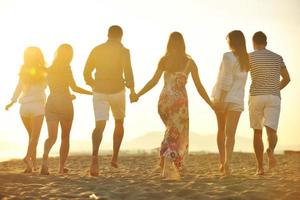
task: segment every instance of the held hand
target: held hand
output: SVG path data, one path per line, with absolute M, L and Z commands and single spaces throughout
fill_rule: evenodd
M 12 103 L 7 104 L 5 108 L 6 111 L 7 109 L 7 112 L 10 108 L 11 107 L 13 106 L 14 102 L 10 102 Z
M 90 82 L 86 84 L 89 85 L 94 92 L 95 84 L 95 82 L 93 81 L 94 82 Z
M 215 110 L 215 106 L 214 101 L 210 100 L 209 101 L 208 103 L 210 107 L 212 110 Z
M 227 109 L 228 105 L 228 103 L 224 102 L 217 102 L 214 106 L 215 109 L 214 109 L 216 113 L 225 113 Z
M 209 105 L 211 109 L 215 111 L 216 108 L 214 103 L 212 101 Z
M 139 98 L 137 94 L 135 92 L 131 92 L 130 95 L 130 102 L 132 103 L 137 102 Z
M 73 94 L 71 94 L 71 100 L 75 100 L 76 98 L 77 97 Z
M 220 113 L 226 112 L 225 111 L 226 107 L 226 103 L 222 102 L 221 102 L 217 101 L 219 102 L 214 102 L 213 104 L 213 108 L 215 112 Z

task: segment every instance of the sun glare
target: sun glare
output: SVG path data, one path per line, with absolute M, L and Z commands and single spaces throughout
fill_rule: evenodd
M 256 30 L 263 30 L 269 35 L 269 47 L 282 54 L 293 78 L 294 85 L 288 88 L 283 93 L 284 104 L 283 105 L 281 129 L 285 129 L 287 136 L 280 139 L 283 143 L 289 145 L 300 139 L 296 132 L 299 115 L 299 99 L 290 99 L 299 84 L 297 77 L 299 73 L 299 59 L 291 56 L 299 51 L 299 12 L 292 4 L 274 3 L 274 11 L 262 2 L 258 1 L 244 3 L 237 1 L 171 1 L 139 1 L 135 0 L 123 1 L 41 1 L 29 0 L 27 1 L 0 1 L 0 9 L 1 35 L 0 40 L 1 66 L 5 67 L 5 73 L 1 73 L 0 83 L 2 94 L 2 106 L 9 100 L 16 85 L 21 64 L 24 49 L 29 46 L 38 46 L 42 50 L 48 65 L 52 63 L 54 52 L 61 43 L 68 43 L 72 45 L 74 50 L 74 58 L 71 64 L 74 76 L 78 84 L 87 88 L 82 75 L 84 65 L 88 55 L 93 48 L 107 39 L 107 28 L 113 24 L 119 24 L 124 30 L 123 44 L 130 49 L 137 90 L 150 79 L 156 68 L 159 60 L 165 52 L 168 37 L 171 31 L 179 31 L 183 34 L 187 47 L 187 51 L 193 58 L 198 66 L 201 80 L 210 95 L 214 85 L 223 53 L 229 50 L 226 41 L 226 36 L 229 31 L 236 29 L 242 30 L 246 36 L 248 52 L 252 51 L 251 37 Z M 151 131 L 163 130 L 163 125 L 157 117 L 157 101 L 162 85 L 161 81 L 159 86 L 136 105 L 127 104 L 126 131 L 125 142 Z M 189 78 L 188 87 L 190 110 L 190 130 L 200 134 L 216 134 L 215 116 L 200 98 L 191 80 Z M 90 141 L 90 132 L 94 123 L 92 107 L 92 102 L 90 98 L 77 96 L 75 103 L 75 118 L 72 133 L 72 139 Z M 1 120 L 7 122 L 1 125 L 0 135 L 3 140 L 16 140 L 25 144 L 28 140 L 20 121 L 16 122 L 18 118 L 18 108 L 14 108 L 12 112 L 0 112 Z M 250 138 L 252 136 L 249 127 L 247 110 L 242 116 L 237 135 Z M 111 140 L 114 122 L 110 121 L 103 139 L 107 142 Z M 45 139 L 47 132 L 46 126 L 43 126 L 41 141 Z M 35 75 L 37 71 L 31 70 L 30 74 Z M 237 9 L 238 15 L 231 11 Z M 287 42 L 282 42 L 284 37 Z M 256 4 L 260 5 L 257 9 Z M 278 23 L 276 19 L 280 19 Z

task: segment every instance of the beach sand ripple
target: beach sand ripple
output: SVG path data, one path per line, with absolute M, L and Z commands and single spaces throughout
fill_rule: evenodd
M 228 177 L 222 176 L 218 170 L 218 154 L 190 154 L 186 164 L 186 168 L 180 181 L 168 181 L 161 178 L 159 170 L 154 170 L 157 164 L 157 155 L 151 154 L 124 154 L 120 156 L 120 167 L 116 169 L 110 167 L 110 156 L 103 156 L 100 160 L 100 177 L 90 177 L 87 172 L 90 162 L 90 157 L 85 155 L 79 156 L 70 156 L 68 160 L 68 167 L 70 171 L 68 175 L 60 175 L 57 173 L 58 163 L 58 158 L 49 158 L 50 176 L 43 176 L 36 172 L 29 174 L 22 173 L 24 167 L 21 160 L 13 160 L 0 163 L 0 199 L 7 196 L 7 199 L 117 199 L 143 200 L 141 199 L 209 199 L 241 199 L 245 200 L 262 199 L 278 199 L 295 200 L 300 199 L 300 155 L 277 155 L 278 163 L 277 168 L 272 171 L 267 171 L 264 176 L 258 176 L 254 175 L 256 170 L 254 154 L 235 153 L 232 162 L 233 175 Z M 38 160 L 39 164 L 42 160 Z

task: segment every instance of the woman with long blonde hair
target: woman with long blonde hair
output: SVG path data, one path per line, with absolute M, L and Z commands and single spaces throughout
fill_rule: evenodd
M 12 98 L 10 103 L 6 107 L 7 111 L 12 105 L 18 101 L 21 104 L 20 109 L 20 113 L 22 121 L 28 133 L 29 137 L 29 141 L 26 155 L 23 160 L 26 165 L 25 173 L 31 173 L 32 171 L 37 169 L 36 158 L 36 150 L 44 117 L 44 111 L 46 99 L 45 91 L 46 87 L 46 73 L 45 62 L 44 57 L 41 51 L 38 47 L 28 47 L 24 53 L 24 63 L 21 67 L 19 75 L 19 81 L 15 90 Z

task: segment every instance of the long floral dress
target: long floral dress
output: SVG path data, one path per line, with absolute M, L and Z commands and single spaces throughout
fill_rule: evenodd
M 184 72 L 169 72 L 165 71 L 164 76 L 164 80 L 165 84 L 160 96 L 158 106 L 158 111 L 161 118 L 166 127 L 164 138 L 161 144 L 160 154 L 161 158 L 173 163 L 178 169 L 182 169 L 185 155 L 187 154 L 188 148 L 189 119 L 188 108 L 188 99 L 186 90 L 185 86 L 187 81 L 187 74 Z

